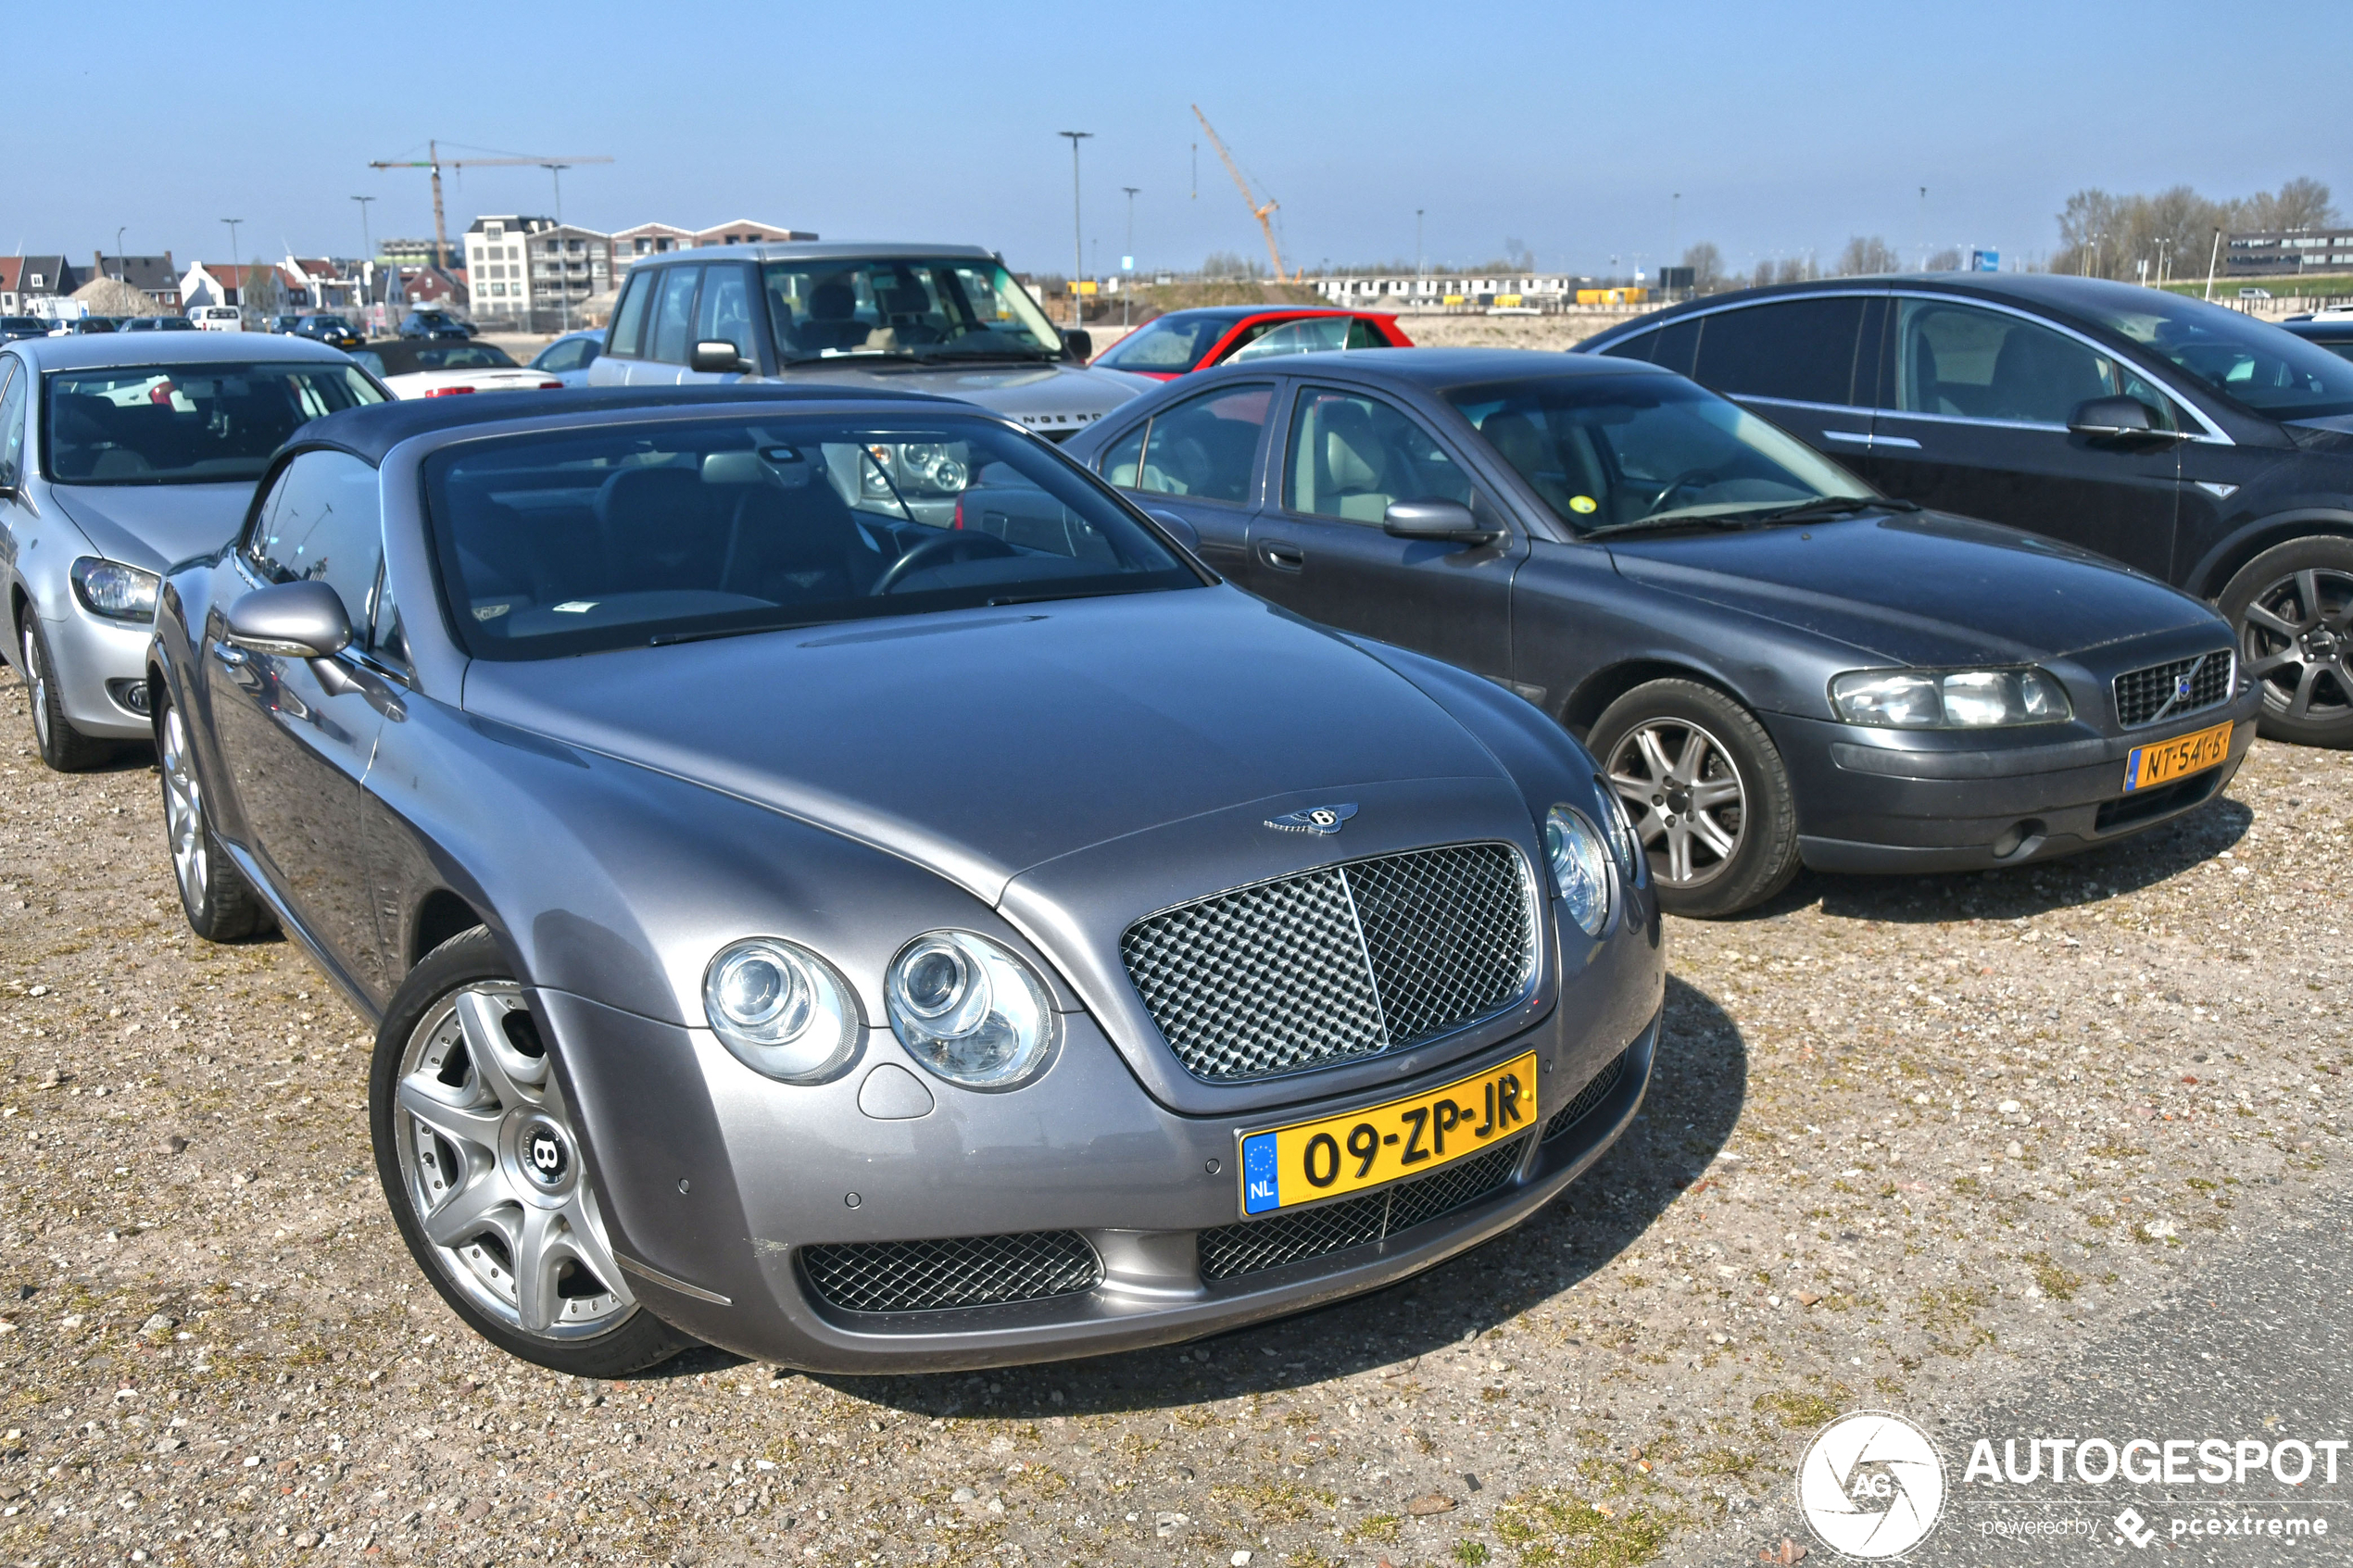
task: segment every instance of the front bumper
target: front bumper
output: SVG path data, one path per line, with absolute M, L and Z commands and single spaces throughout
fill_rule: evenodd
M 2254 736 L 2261 690 L 2252 687 L 2221 705 L 2147 728 L 2025 745 L 1962 746 L 1940 734 L 1933 750 L 1900 732 L 1773 714 L 1767 722 L 1788 765 L 1800 812 L 1800 853 L 1809 869 L 1837 872 L 1942 872 L 2010 866 L 2071 854 L 2145 831 L 2200 805 L 2227 787 Z M 2225 722 L 2233 726 L 2227 758 L 2221 765 L 2171 784 L 2127 794 L 2123 787 L 2127 758 L 2134 749 Z
M 553 1035 L 616 1250 L 639 1298 L 660 1316 L 708 1342 L 768 1361 L 837 1374 L 955 1370 L 1104 1353 L 1200 1336 L 1379 1287 L 1477 1245 L 1526 1219 L 1594 1161 L 1632 1120 L 1646 1089 L 1659 1032 L 1662 973 L 1655 923 L 1621 934 L 1538 1023 L 1472 1056 L 1378 1089 L 1250 1117 L 1178 1116 L 1150 1098 L 1086 1014 L 1070 1014 L 1056 1066 L 1028 1088 L 1000 1096 L 965 1093 L 922 1073 L 887 1031 L 872 1031 L 855 1069 L 833 1084 L 794 1088 L 749 1073 L 708 1035 L 543 989 L 534 998 Z M 1203 1270 L 1198 1238 L 1239 1224 L 1236 1130 L 1368 1107 L 1532 1051 L 1540 1057 L 1539 1107 L 1530 1128 L 1436 1174 L 1491 1159 L 1495 1179 L 1472 1195 L 1365 1241 L 1246 1272 Z M 812 1285 L 807 1249 L 1076 1232 L 1101 1264 L 1090 1287 L 1000 1305 L 879 1312 L 845 1310 Z M 870 1073 L 913 1072 L 934 1101 L 927 1114 L 883 1121 L 860 1109 Z M 1580 1090 L 1606 1081 L 1567 1125 L 1552 1125 Z
M 65 716 L 75 730 L 93 738 L 148 740 L 153 734 L 148 716 L 130 704 L 145 696 L 146 654 L 154 634 L 153 623 L 128 623 L 100 619 L 69 603 L 68 613 L 60 619 L 43 618 L 40 624 L 50 653 L 52 674 Z

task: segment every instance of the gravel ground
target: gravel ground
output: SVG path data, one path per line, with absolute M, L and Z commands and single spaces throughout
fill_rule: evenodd
M 704 1351 L 623 1383 L 573 1383 L 502 1357 L 466 1335 L 413 1271 L 387 1218 L 366 1143 L 363 1026 L 283 941 L 213 948 L 187 935 L 171 887 L 149 759 L 72 779 L 48 774 L 31 753 L 21 687 L 0 683 L 0 1562 L 1051 1562 L 1609 1564 L 1778 1545 L 1795 1453 L 1822 1419 L 1857 1404 L 1949 1403 L 1996 1387 L 2165 1292 L 2187 1270 L 2344 1178 L 2343 975 L 2321 961 L 2345 926 L 2353 759 L 2260 744 L 2225 799 L 2135 843 L 2039 871 L 1906 881 L 1807 878 L 1752 919 L 1671 931 L 1670 1028 L 1644 1121 L 1582 1184 L 1522 1230 L 1416 1280 L 1352 1304 L 1183 1348 L 984 1375 L 816 1379 Z

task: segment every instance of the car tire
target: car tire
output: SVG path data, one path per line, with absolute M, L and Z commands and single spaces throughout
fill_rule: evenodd
M 1588 745 L 1625 805 L 1650 861 L 1662 910 L 1689 918 L 1720 918 L 1751 908 L 1783 889 L 1799 870 L 1794 803 L 1785 766 L 1768 732 L 1746 708 L 1713 686 L 1684 679 L 1661 679 L 1635 687 L 1609 705 L 1589 732 Z
M 2296 744 L 2340 748 L 2353 746 L 2353 539 L 2322 535 L 2291 541 L 2260 553 L 2231 579 L 2217 603 L 2236 637 L 2241 673 L 2261 684 L 2265 697 L 2258 730 L 2267 738 Z
M 34 733 L 40 756 L 49 768 L 61 772 L 85 771 L 113 759 L 119 748 L 114 743 L 87 736 L 74 728 L 64 714 L 55 675 L 55 668 L 37 615 L 29 604 L 23 608 L 24 621 L 21 652 Z
M 478 926 L 442 944 L 417 965 L 393 997 L 378 1034 L 371 1075 L 371 1129 L 379 1177 L 405 1244 L 438 1295 L 477 1335 L 519 1359 L 575 1377 L 616 1377 L 651 1367 L 698 1343 L 641 1307 L 611 1258 L 591 1180 L 562 1088 L 511 969 L 488 931 Z
M 274 916 L 253 885 L 225 852 L 210 826 L 205 797 L 186 728 L 175 704 L 164 696 L 155 722 L 168 847 L 184 913 L 192 931 L 206 941 L 224 944 L 239 942 L 274 928 Z

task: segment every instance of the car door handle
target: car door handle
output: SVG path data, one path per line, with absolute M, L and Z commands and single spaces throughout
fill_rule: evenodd
M 1867 445 L 1871 443 L 1872 437 L 1869 433 L 1836 430 L 1824 430 L 1821 433 L 1825 439 L 1840 442 Z
M 210 646 L 211 654 L 220 663 L 233 670 L 242 670 L 249 661 L 249 656 L 245 651 L 223 641 L 215 639 Z
M 1277 541 L 1264 541 L 1259 546 L 1260 558 L 1269 566 L 1278 571 L 1298 571 L 1303 568 L 1305 560 L 1304 550 L 1289 543 Z

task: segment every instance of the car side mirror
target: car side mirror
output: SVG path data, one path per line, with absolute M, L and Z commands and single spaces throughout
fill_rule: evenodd
M 2159 429 L 2150 408 L 2141 401 L 2131 396 L 2118 395 L 2087 400 L 2077 407 L 2069 421 L 2070 433 L 2096 440 L 2170 439 L 2174 433 Z
M 690 355 L 689 369 L 695 372 L 720 373 L 748 370 L 753 368 L 735 343 L 725 340 L 702 340 L 694 345 Z
M 308 659 L 328 659 L 350 645 L 351 633 L 346 609 L 335 590 L 321 581 L 304 581 L 266 586 L 245 593 L 233 603 L 224 616 L 225 640 L 234 646 L 254 652 Z
M 1385 533 L 1399 538 L 1476 544 L 1486 544 L 1497 536 L 1497 532 L 1481 524 L 1465 504 L 1440 499 L 1395 500 L 1387 507 L 1382 524 Z
M 1091 334 L 1087 330 L 1075 328 L 1062 330 L 1062 338 L 1066 353 L 1075 360 L 1083 363 L 1091 359 L 1093 356 Z
M 1149 508 L 1147 514 L 1190 553 L 1198 555 L 1202 547 L 1198 530 L 1187 520 L 1168 510 Z

